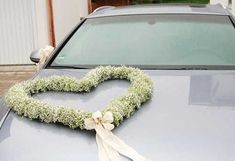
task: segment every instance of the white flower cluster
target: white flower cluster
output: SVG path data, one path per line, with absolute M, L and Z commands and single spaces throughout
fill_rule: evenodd
M 124 79 L 129 80 L 131 84 L 126 93 L 119 97 L 111 101 L 104 109 L 101 113 L 112 112 L 114 119 L 113 123 L 117 127 L 121 121 L 122 122 L 124 118 L 128 118 L 132 114 L 145 102 L 151 98 L 153 90 L 153 84 L 149 76 L 140 70 L 135 68 L 122 66 L 123 67 L 102 66 L 94 69 L 88 72 L 86 76 L 79 80 L 73 77 L 63 76 L 53 76 L 45 78 L 38 78 L 31 80 L 26 81 L 15 85 L 9 89 L 5 96 L 5 101 L 8 106 L 18 114 L 27 117 L 31 119 L 38 119 L 44 122 L 48 123 L 57 122 L 62 124 L 67 125 L 71 128 L 77 128 L 84 129 L 84 119 L 92 117 L 92 112 L 81 111 L 76 108 L 72 108 L 59 106 L 53 106 L 32 97 L 32 95 L 41 92 L 51 91 L 80 92 L 88 92 L 102 82 L 106 80 L 113 79 Z

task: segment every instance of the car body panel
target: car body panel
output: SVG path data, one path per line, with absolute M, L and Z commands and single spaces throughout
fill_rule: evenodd
M 153 161 L 235 161 L 235 150 L 235 128 L 234 124 L 235 120 L 235 86 L 233 86 L 235 79 L 235 70 L 146 70 L 154 82 L 154 91 L 152 99 L 143 105 L 131 118 L 127 119 L 118 127 L 113 130 L 114 134 L 119 137 L 141 154 Z M 30 120 L 16 115 L 13 111 L 9 111 L 4 102 L 0 101 L 0 109 L 5 112 L 1 116 L 0 124 L 4 122 L 0 129 L 0 160 L 9 161 L 79 161 L 93 161 L 98 160 L 97 146 L 93 132 L 79 129 L 73 130 L 65 126 L 58 124 L 48 124 Z M 224 10 L 220 5 L 206 5 L 206 7 L 174 6 L 156 5 L 140 7 L 140 6 L 109 9 L 101 10 L 91 14 L 77 25 L 75 28 L 54 51 L 52 55 L 41 70 L 34 77 L 46 77 L 54 75 L 66 75 L 81 78 L 90 70 L 87 69 L 46 69 L 53 59 L 63 47 L 72 35 L 87 18 L 96 18 L 108 16 L 112 16 L 132 14 L 204 14 L 227 15 L 231 17 L 228 11 Z M 111 100 L 125 92 L 130 84 L 126 81 L 120 80 L 113 80 L 104 82 L 91 92 L 86 94 L 64 93 L 48 92 L 35 95 L 35 97 L 51 104 L 58 105 L 68 105 L 75 108 L 78 106 L 85 110 L 95 111 L 103 108 Z
M 127 119 L 118 127 L 112 132 L 119 137 L 141 154 L 152 160 L 171 161 L 219 161 L 223 160 L 228 161 L 235 161 L 235 150 L 235 128 L 234 124 L 235 120 L 235 87 L 231 86 L 235 80 L 235 71 L 187 70 L 146 70 L 145 72 L 149 74 L 154 82 L 154 91 L 152 99 L 143 105 L 131 118 Z M 51 161 L 66 160 L 73 161 L 82 160 L 93 161 L 97 160 L 98 156 L 94 133 L 84 130 L 73 130 L 61 125 L 55 124 L 47 124 L 20 117 L 11 111 L 8 116 L 0 131 L 0 160 L 9 161 L 16 161 L 22 160 L 27 161 Z M 48 92 L 36 95 L 35 97 L 55 105 L 68 105 L 75 108 L 79 106 L 84 110 L 95 111 L 103 108 L 111 100 L 125 92 L 129 86 L 129 82 L 122 80 L 114 80 L 104 82 L 91 92 L 85 94 Z M 81 78 L 90 70 L 86 69 L 43 69 L 38 73 L 36 77 L 47 77 L 53 75 L 66 75 Z

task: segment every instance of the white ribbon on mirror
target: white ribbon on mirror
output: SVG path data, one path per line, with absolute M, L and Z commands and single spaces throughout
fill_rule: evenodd
M 36 65 L 38 71 L 41 67 L 42 69 L 42 67 L 50 56 L 52 52 L 54 49 L 54 47 L 50 46 L 46 46 L 46 47 L 41 49 L 40 52 L 40 59 L 38 63 Z
M 102 113 L 100 111 L 96 111 L 98 112 L 93 113 L 92 117 L 84 120 L 86 130 L 93 130 L 93 128 L 96 132 L 96 140 L 98 148 L 98 153 L 99 161 L 120 161 L 122 160 L 120 156 L 120 154 L 135 161 L 148 161 L 148 160 L 139 154 L 132 148 L 125 143 L 111 132 L 111 131 L 114 127 L 113 123 L 112 125 L 113 120 L 113 116 L 111 112 L 106 112 L 102 117 Z

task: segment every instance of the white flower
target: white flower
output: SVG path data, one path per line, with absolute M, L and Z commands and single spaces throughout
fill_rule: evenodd
M 153 93 L 153 83 L 148 75 L 138 69 L 123 66 L 121 67 L 114 67 L 110 66 L 102 67 L 102 66 L 92 70 L 79 80 L 76 78 L 68 76 L 53 76 L 46 78 L 38 78 L 17 84 L 10 88 L 4 98 L 7 105 L 9 107 L 19 115 L 33 119 L 37 119 L 47 123 L 60 123 L 67 125 L 71 128 L 77 128 L 84 129 L 85 127 L 84 120 L 92 115 L 92 113 L 87 111 L 75 110 L 75 108 L 69 108 L 61 106 L 54 107 L 32 97 L 33 94 L 49 91 L 64 92 L 62 91 L 79 93 L 82 92 L 90 92 L 94 86 L 95 87 L 106 80 L 115 79 L 127 79 L 131 84 L 126 93 L 116 98 L 107 105 L 102 111 L 109 111 L 103 115 L 99 112 L 93 114 L 92 118 L 86 120 L 87 129 L 94 129 L 97 124 L 107 129 L 111 129 L 115 126 L 118 126 L 125 118 L 129 118 L 131 114 L 145 102 L 150 99 Z
M 102 117 L 102 113 L 100 111 L 96 111 L 98 112 L 93 113 L 91 118 L 88 118 L 84 120 L 85 127 L 88 131 L 89 130 L 95 129 L 96 126 L 101 125 L 107 130 L 111 131 L 114 127 L 113 123 L 112 125 L 113 120 L 113 116 L 111 112 L 106 112 Z

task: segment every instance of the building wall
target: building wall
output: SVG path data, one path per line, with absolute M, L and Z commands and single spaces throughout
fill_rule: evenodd
M 210 0 L 210 3 L 213 4 L 218 4 L 219 3 L 223 5 L 224 6 L 228 6 L 228 1 L 230 0 Z
M 232 12 L 234 16 L 235 14 L 235 0 L 232 0 Z
M 63 38 L 65 37 L 68 32 L 70 32 L 73 27 L 77 25 L 80 20 L 80 18 L 85 16 L 89 13 L 88 12 L 87 0 L 68 0 L 70 1 L 62 0 L 54 0 L 53 3 L 54 20 L 55 32 L 56 45 L 58 45 Z
M 36 49 L 41 48 L 49 44 L 49 36 L 47 10 L 47 0 L 0 0 L 0 65 L 11 64 L 31 64 L 29 58 L 31 51 Z M 53 0 L 53 4 L 55 37 L 56 44 L 58 44 L 69 31 L 79 22 L 80 18 L 86 16 L 88 12 L 87 0 Z
M 37 43 L 35 48 L 33 49 L 41 48 L 49 44 L 50 43 L 49 38 L 49 30 L 48 26 L 47 11 L 47 7 L 46 0 L 34 0 L 35 2 L 35 16 L 33 17 L 36 21 L 36 30 L 34 31 L 37 36 Z
M 34 12 L 36 9 L 35 0 L 0 0 L 0 64 L 4 64 L 25 63 L 29 63 L 29 53 L 34 49 L 38 47 L 38 40 L 37 27 L 36 12 Z
M 232 4 L 229 4 L 229 0 L 210 0 L 211 5 L 212 4 L 216 4 L 219 3 L 223 5 L 225 7 L 226 7 L 230 8 L 232 13 L 235 15 L 235 0 L 232 0 Z

